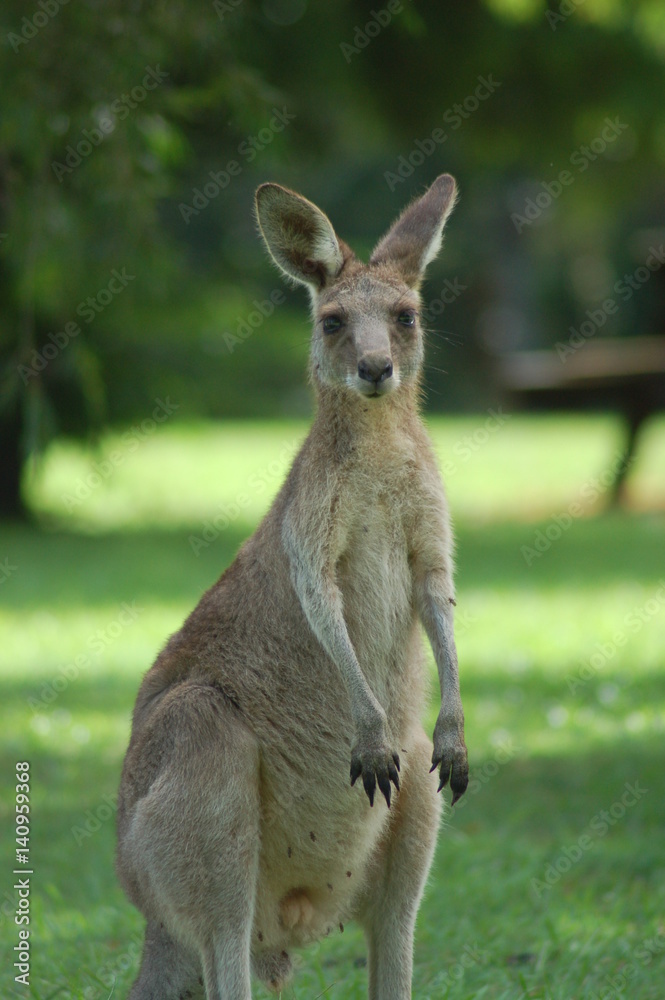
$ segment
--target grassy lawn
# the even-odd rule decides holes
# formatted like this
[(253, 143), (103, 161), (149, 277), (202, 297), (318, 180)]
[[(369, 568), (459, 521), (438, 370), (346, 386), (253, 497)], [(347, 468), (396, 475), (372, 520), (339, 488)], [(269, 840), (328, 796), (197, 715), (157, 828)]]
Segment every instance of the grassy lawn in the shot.
[[(665, 420), (648, 427), (629, 480), (629, 511), (604, 514), (602, 508), (621, 441), (620, 425), (612, 417), (541, 418), (484, 414), (475, 417), (430, 420), (454, 515), (458, 545), (458, 645), (473, 780), (466, 795), (447, 817), (418, 925), (413, 996), (421, 999), (662, 1000), (665, 990), (665, 807), (662, 788), (665, 724)], [(51, 449), (29, 487), (41, 527), (0, 527), (0, 703), (3, 877), (0, 886), (0, 928), (6, 957), (19, 938), (14, 921), (14, 763), (31, 763), (31, 989), (16, 986), (9, 957), (0, 967), (0, 996), (124, 998), (137, 969), (143, 920), (124, 899), (113, 873), (115, 795), (138, 681), (164, 641), (222, 570), (265, 510), (307, 428), (295, 423), (183, 426), (174, 420), (153, 431), (137, 430), (107, 438), (95, 454), (62, 442)], [(358, 929), (349, 928), (299, 956), (299, 972), (285, 998), (360, 998), (366, 994), (365, 948)], [(437, 713), (433, 702), (427, 715), (430, 729)]]

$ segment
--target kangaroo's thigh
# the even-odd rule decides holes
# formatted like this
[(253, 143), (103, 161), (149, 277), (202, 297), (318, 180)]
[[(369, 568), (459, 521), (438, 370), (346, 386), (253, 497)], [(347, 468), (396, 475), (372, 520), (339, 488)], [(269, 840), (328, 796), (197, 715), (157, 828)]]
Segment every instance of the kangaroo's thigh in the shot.
[(171, 690), (155, 710), (143, 732), (132, 741), (123, 773), (119, 825), (118, 874), (131, 899), (153, 923), (162, 924), (173, 938), (200, 955), (206, 984), (224, 966), (235, 981), (244, 981), (249, 975), (249, 946), (258, 868), (259, 792), (259, 758), (257, 742), (234, 706), (215, 687), (187, 682)]

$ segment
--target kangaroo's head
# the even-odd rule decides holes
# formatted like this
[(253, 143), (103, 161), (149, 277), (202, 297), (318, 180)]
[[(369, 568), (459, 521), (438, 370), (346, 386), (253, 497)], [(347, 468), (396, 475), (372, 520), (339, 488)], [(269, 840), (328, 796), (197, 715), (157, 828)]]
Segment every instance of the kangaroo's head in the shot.
[(442, 174), (424, 195), (410, 204), (376, 246), (367, 264), (361, 262), (336, 234), (327, 216), (305, 198), (274, 183), (263, 184), (256, 192), (256, 209), (260, 229), (273, 260), (290, 280), (307, 286), (311, 294), (315, 327), (312, 342), (312, 370), (315, 384), (340, 390), (360, 398), (379, 399), (399, 390), (412, 389), (417, 385), (423, 357), (423, 338), (419, 314), (419, 289), (427, 264), (436, 256), (441, 244), (443, 228), (456, 200), (456, 184), (450, 175)]

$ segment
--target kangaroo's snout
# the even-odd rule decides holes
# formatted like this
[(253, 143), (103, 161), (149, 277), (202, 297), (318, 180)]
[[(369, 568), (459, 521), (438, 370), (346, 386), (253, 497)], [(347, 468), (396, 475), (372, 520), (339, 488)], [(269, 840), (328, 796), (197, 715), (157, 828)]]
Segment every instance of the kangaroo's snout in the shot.
[(377, 385), (392, 377), (393, 371), (393, 364), (391, 358), (383, 353), (374, 353), (365, 355), (358, 364), (358, 374), (361, 379), (377, 384)]

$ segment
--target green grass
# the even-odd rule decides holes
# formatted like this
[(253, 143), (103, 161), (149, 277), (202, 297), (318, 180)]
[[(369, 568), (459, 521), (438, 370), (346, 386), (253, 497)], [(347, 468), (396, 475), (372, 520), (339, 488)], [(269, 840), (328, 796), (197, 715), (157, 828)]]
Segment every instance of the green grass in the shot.
[[(464, 798), (446, 820), (417, 930), (413, 995), (421, 1000), (516, 1000), (520, 998), (661, 1000), (665, 992), (665, 808), (661, 787), (665, 725), (665, 495), (665, 421), (648, 427), (629, 481), (630, 511), (600, 514), (606, 493), (588, 485), (611, 466), (622, 436), (614, 418), (511, 418), (498, 427), (484, 416), (430, 421), (447, 484), (457, 533), (458, 644), (473, 782)], [(173, 420), (131, 447), (121, 434), (105, 440), (95, 455), (63, 442), (53, 447), (29, 487), (41, 527), (0, 526), (0, 561), (13, 568), (0, 585), (0, 729), (3, 749), (1, 937), (11, 948), (18, 940), (12, 887), (14, 762), (31, 762), (31, 991), (16, 986), (8, 957), (0, 969), (2, 996), (124, 998), (137, 968), (143, 919), (125, 900), (113, 876), (113, 804), (138, 681), (165, 639), (229, 562), (268, 504), (306, 427), (295, 423), (181, 426)], [(364, 945), (359, 931), (352, 927), (303, 952), (289, 998), (358, 998), (365, 995)], [(545, 552), (533, 554), (538, 532), (553, 539)], [(101, 480), (85, 494), (84, 478), (97, 470)], [(637, 795), (622, 804), (627, 785), (638, 783)], [(431, 704), (426, 724), (432, 728), (436, 710)]]

